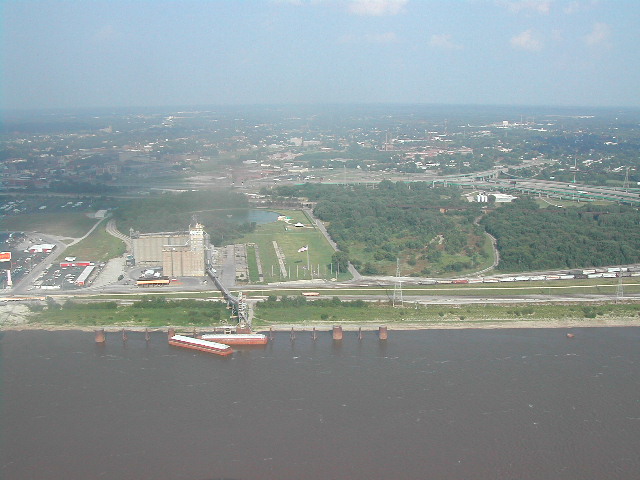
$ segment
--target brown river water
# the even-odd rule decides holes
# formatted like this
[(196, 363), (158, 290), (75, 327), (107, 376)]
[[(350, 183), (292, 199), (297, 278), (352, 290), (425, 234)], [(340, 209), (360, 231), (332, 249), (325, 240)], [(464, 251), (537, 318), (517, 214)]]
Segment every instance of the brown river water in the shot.
[(389, 340), (381, 343), (372, 331), (359, 341), (356, 333), (348, 332), (339, 344), (324, 331), (314, 343), (310, 333), (298, 333), (293, 343), (288, 334), (278, 334), (267, 347), (241, 349), (228, 358), (168, 346), (166, 335), (155, 332), (147, 343), (143, 333), (130, 333), (125, 345), (118, 334), (109, 335), (105, 346), (96, 345), (92, 333), (73, 331), (8, 331), (0, 334), (1, 387), (0, 478), (7, 480), (142, 479), (250, 480), (349, 479), (526, 480), (530, 479), (633, 480), (640, 478), (640, 327), (573, 329), (574, 339), (560, 329), (389, 331)]

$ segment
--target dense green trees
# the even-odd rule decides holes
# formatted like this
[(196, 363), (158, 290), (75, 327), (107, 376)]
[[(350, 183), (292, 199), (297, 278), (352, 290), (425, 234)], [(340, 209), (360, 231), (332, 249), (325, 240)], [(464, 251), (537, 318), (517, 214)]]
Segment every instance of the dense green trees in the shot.
[(248, 207), (248, 203), (245, 195), (229, 190), (216, 191), (188, 192), (176, 195), (165, 195), (132, 200), (123, 204), (114, 214), (119, 229), (123, 232), (128, 232), (130, 227), (142, 232), (185, 231), (192, 221), (192, 215), (196, 215), (199, 222), (203, 224), (211, 237), (211, 241), (217, 245), (228, 243), (243, 234), (252, 231), (255, 225), (251, 224), (238, 224), (231, 221), (226, 217), (227, 209)]
[[(295, 187), (291, 186), (274, 189), (277, 195), (306, 197), (317, 203), (313, 213), (323, 221), (328, 222), (328, 231), (341, 250), (348, 253), (351, 260), (358, 265), (363, 274), (391, 273), (395, 271), (396, 257), (407, 262), (404, 270), (408, 273), (417, 273), (435, 262), (439, 264), (432, 273), (446, 269), (447, 265), (460, 262), (462, 257), (466, 260), (459, 269), (468, 268), (474, 262), (468, 257), (481, 248), (483, 243), (473, 241), (473, 219), (480, 214), (480, 206), (466, 201), (458, 188), (432, 188), (431, 184), (422, 182), (410, 183), (382, 181), (374, 189), (363, 186), (335, 186), (311, 184)], [(461, 257), (456, 259), (449, 258), (444, 262), (446, 255)]]
[(482, 219), (487, 231), (496, 237), (501, 257), (499, 268), (506, 271), (518, 271), (626, 264), (640, 262), (640, 213), (634, 208), (622, 206), (608, 206), (590, 205), (579, 208), (550, 208), (540, 209), (533, 200), (521, 199), (512, 204), (503, 206)]

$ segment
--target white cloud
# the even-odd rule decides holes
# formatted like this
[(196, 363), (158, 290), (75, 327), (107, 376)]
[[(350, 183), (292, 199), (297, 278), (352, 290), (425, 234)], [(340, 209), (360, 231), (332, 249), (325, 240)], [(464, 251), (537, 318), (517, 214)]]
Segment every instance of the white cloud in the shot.
[(358, 15), (380, 16), (389, 15), (395, 15), (402, 12), (405, 6), (408, 2), (408, 0), (351, 0), (349, 3), (349, 11)]
[(599, 22), (594, 24), (592, 31), (584, 37), (584, 40), (587, 45), (591, 47), (597, 47), (602, 46), (606, 47), (610, 46), (609, 40), (611, 33), (611, 29), (608, 24), (603, 23)]
[(552, 0), (515, 0), (511, 1), (503, 0), (500, 3), (506, 7), (510, 11), (514, 13), (526, 12), (530, 12), (542, 14), (548, 14), (551, 8)]
[(452, 40), (452, 36), (449, 34), (432, 34), (429, 41), (429, 46), (449, 50), (458, 50), (463, 48), (462, 45), (456, 43)]
[(357, 43), (380, 44), (387, 44), (394, 43), (398, 41), (397, 35), (393, 32), (384, 32), (386, 33), (374, 34), (368, 34), (360, 35), (348, 34), (343, 36), (339, 38), (340, 43), (346, 43), (353, 44)]
[(541, 41), (534, 35), (531, 29), (529, 29), (511, 38), (510, 42), (512, 47), (529, 51), (537, 51), (541, 50), (543, 45)]
[(569, 3), (564, 9), (564, 13), (569, 14), (567, 15), (578, 13), (587, 10), (591, 9), (598, 4), (598, 0), (582, 1), (575, 0)]

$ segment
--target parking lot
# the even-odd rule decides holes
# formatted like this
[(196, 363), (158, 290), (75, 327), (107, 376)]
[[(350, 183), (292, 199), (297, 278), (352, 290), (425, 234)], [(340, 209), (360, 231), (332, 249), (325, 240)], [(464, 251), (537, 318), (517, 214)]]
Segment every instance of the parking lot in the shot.
[[(48, 254), (44, 253), (29, 253), (28, 248), (31, 245), (38, 242), (38, 238), (26, 235), (21, 232), (2, 232), (0, 235), (0, 251), (6, 251), (11, 252), (11, 272), (12, 282), (15, 284), (32, 271), (32, 269), (46, 258)], [(7, 277), (3, 270), (0, 276), (0, 288), (6, 288)]]

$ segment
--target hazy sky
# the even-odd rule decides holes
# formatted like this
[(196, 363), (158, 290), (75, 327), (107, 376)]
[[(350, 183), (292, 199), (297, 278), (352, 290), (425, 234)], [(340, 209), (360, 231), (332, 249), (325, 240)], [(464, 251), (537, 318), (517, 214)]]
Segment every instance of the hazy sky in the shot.
[(640, 0), (404, 0), (122, 1), (56, 1), (0, 0), (1, 34), (0, 108), (214, 105), (218, 104), (415, 103), (459, 104), (640, 106)]

